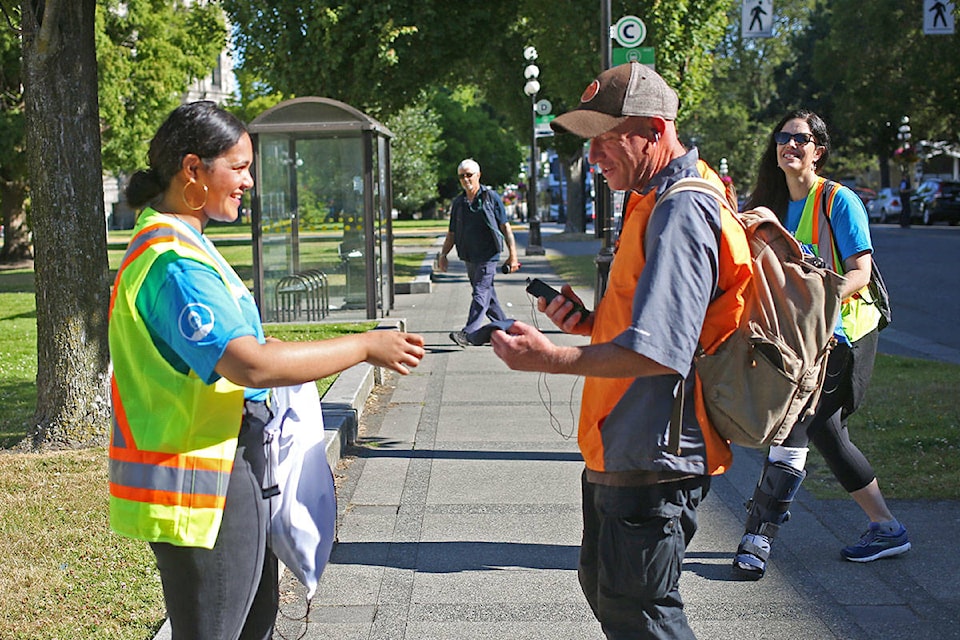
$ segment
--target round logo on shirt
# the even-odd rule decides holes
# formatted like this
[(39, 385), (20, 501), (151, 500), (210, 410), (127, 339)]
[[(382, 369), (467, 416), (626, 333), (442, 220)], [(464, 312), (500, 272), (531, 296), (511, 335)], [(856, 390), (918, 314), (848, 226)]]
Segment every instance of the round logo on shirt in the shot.
[(200, 303), (192, 303), (185, 306), (182, 310), (179, 316), (179, 330), (182, 336), (189, 341), (196, 342), (203, 339), (212, 331), (214, 324), (214, 315), (212, 309), (205, 305)]

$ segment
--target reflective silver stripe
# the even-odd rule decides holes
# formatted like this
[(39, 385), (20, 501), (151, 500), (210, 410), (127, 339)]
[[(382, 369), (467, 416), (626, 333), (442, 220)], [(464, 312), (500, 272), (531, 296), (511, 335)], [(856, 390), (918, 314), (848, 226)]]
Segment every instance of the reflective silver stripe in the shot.
[(126, 252), (124, 260), (132, 253), (138, 250), (141, 245), (153, 240), (166, 237), (175, 238), (181, 243), (192, 247), (207, 254), (206, 248), (194, 238), (182, 233), (170, 224), (160, 223), (157, 227), (140, 233), (133, 238)]
[(112, 445), (124, 449), (128, 446), (123, 435), (123, 433), (115, 414), (112, 417)]
[(161, 466), (143, 463), (128, 462), (110, 459), (110, 479), (113, 483), (132, 488), (163, 491), (182, 494), (226, 496), (231, 471), (222, 472)]

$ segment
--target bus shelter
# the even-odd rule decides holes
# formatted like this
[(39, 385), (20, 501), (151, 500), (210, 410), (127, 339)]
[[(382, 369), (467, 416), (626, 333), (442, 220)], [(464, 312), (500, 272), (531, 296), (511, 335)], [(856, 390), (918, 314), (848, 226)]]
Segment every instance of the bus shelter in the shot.
[(394, 135), (381, 123), (345, 103), (321, 97), (304, 97), (285, 101), (262, 113), (248, 125), (254, 146), (254, 186), (251, 206), (254, 293), (264, 322), (306, 322), (364, 312), (367, 320), (387, 315), (394, 302), (391, 212), (390, 139)]

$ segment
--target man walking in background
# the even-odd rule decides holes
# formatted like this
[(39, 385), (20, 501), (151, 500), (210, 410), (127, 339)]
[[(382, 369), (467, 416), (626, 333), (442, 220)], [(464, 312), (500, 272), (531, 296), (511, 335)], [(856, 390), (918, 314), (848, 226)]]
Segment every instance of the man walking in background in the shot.
[(462, 330), (449, 333), (451, 340), (463, 348), (472, 343), (471, 335), (490, 321), (499, 321), (508, 319), (499, 303), (494, 287), (494, 278), (497, 271), (499, 258), (505, 243), (509, 254), (506, 266), (511, 273), (519, 269), (515, 240), (501, 198), (492, 188), (480, 184), (480, 165), (474, 159), (464, 159), (457, 168), (458, 177), (464, 191), (454, 199), (451, 206), (449, 227), (438, 260), (438, 268), (442, 273), (448, 269), (448, 254), (455, 245), (459, 256), (465, 263), (472, 290), (472, 297), (467, 320)]

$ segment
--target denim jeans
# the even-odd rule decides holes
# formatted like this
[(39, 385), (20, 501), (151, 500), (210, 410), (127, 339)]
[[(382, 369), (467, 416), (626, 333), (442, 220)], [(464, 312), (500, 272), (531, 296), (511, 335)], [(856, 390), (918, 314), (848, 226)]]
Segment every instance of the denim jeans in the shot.
[(270, 417), (266, 408), (264, 415), (246, 414), (230, 479), (222, 524), (213, 549), (183, 547), (165, 543), (150, 543), (161, 575), (165, 602), (172, 629), (172, 640), (267, 640), (271, 638), (278, 609), (278, 564), (276, 556), (268, 548), (269, 500), (263, 499), (261, 483), (265, 466), (263, 428)]
[(584, 530), (578, 573), (582, 589), (607, 638), (611, 640), (696, 640), (683, 611), (683, 603), (679, 593), (679, 582), (685, 551), (697, 528), (696, 508), (709, 489), (709, 476), (643, 486), (621, 487), (589, 483), (584, 473), (582, 483)]

